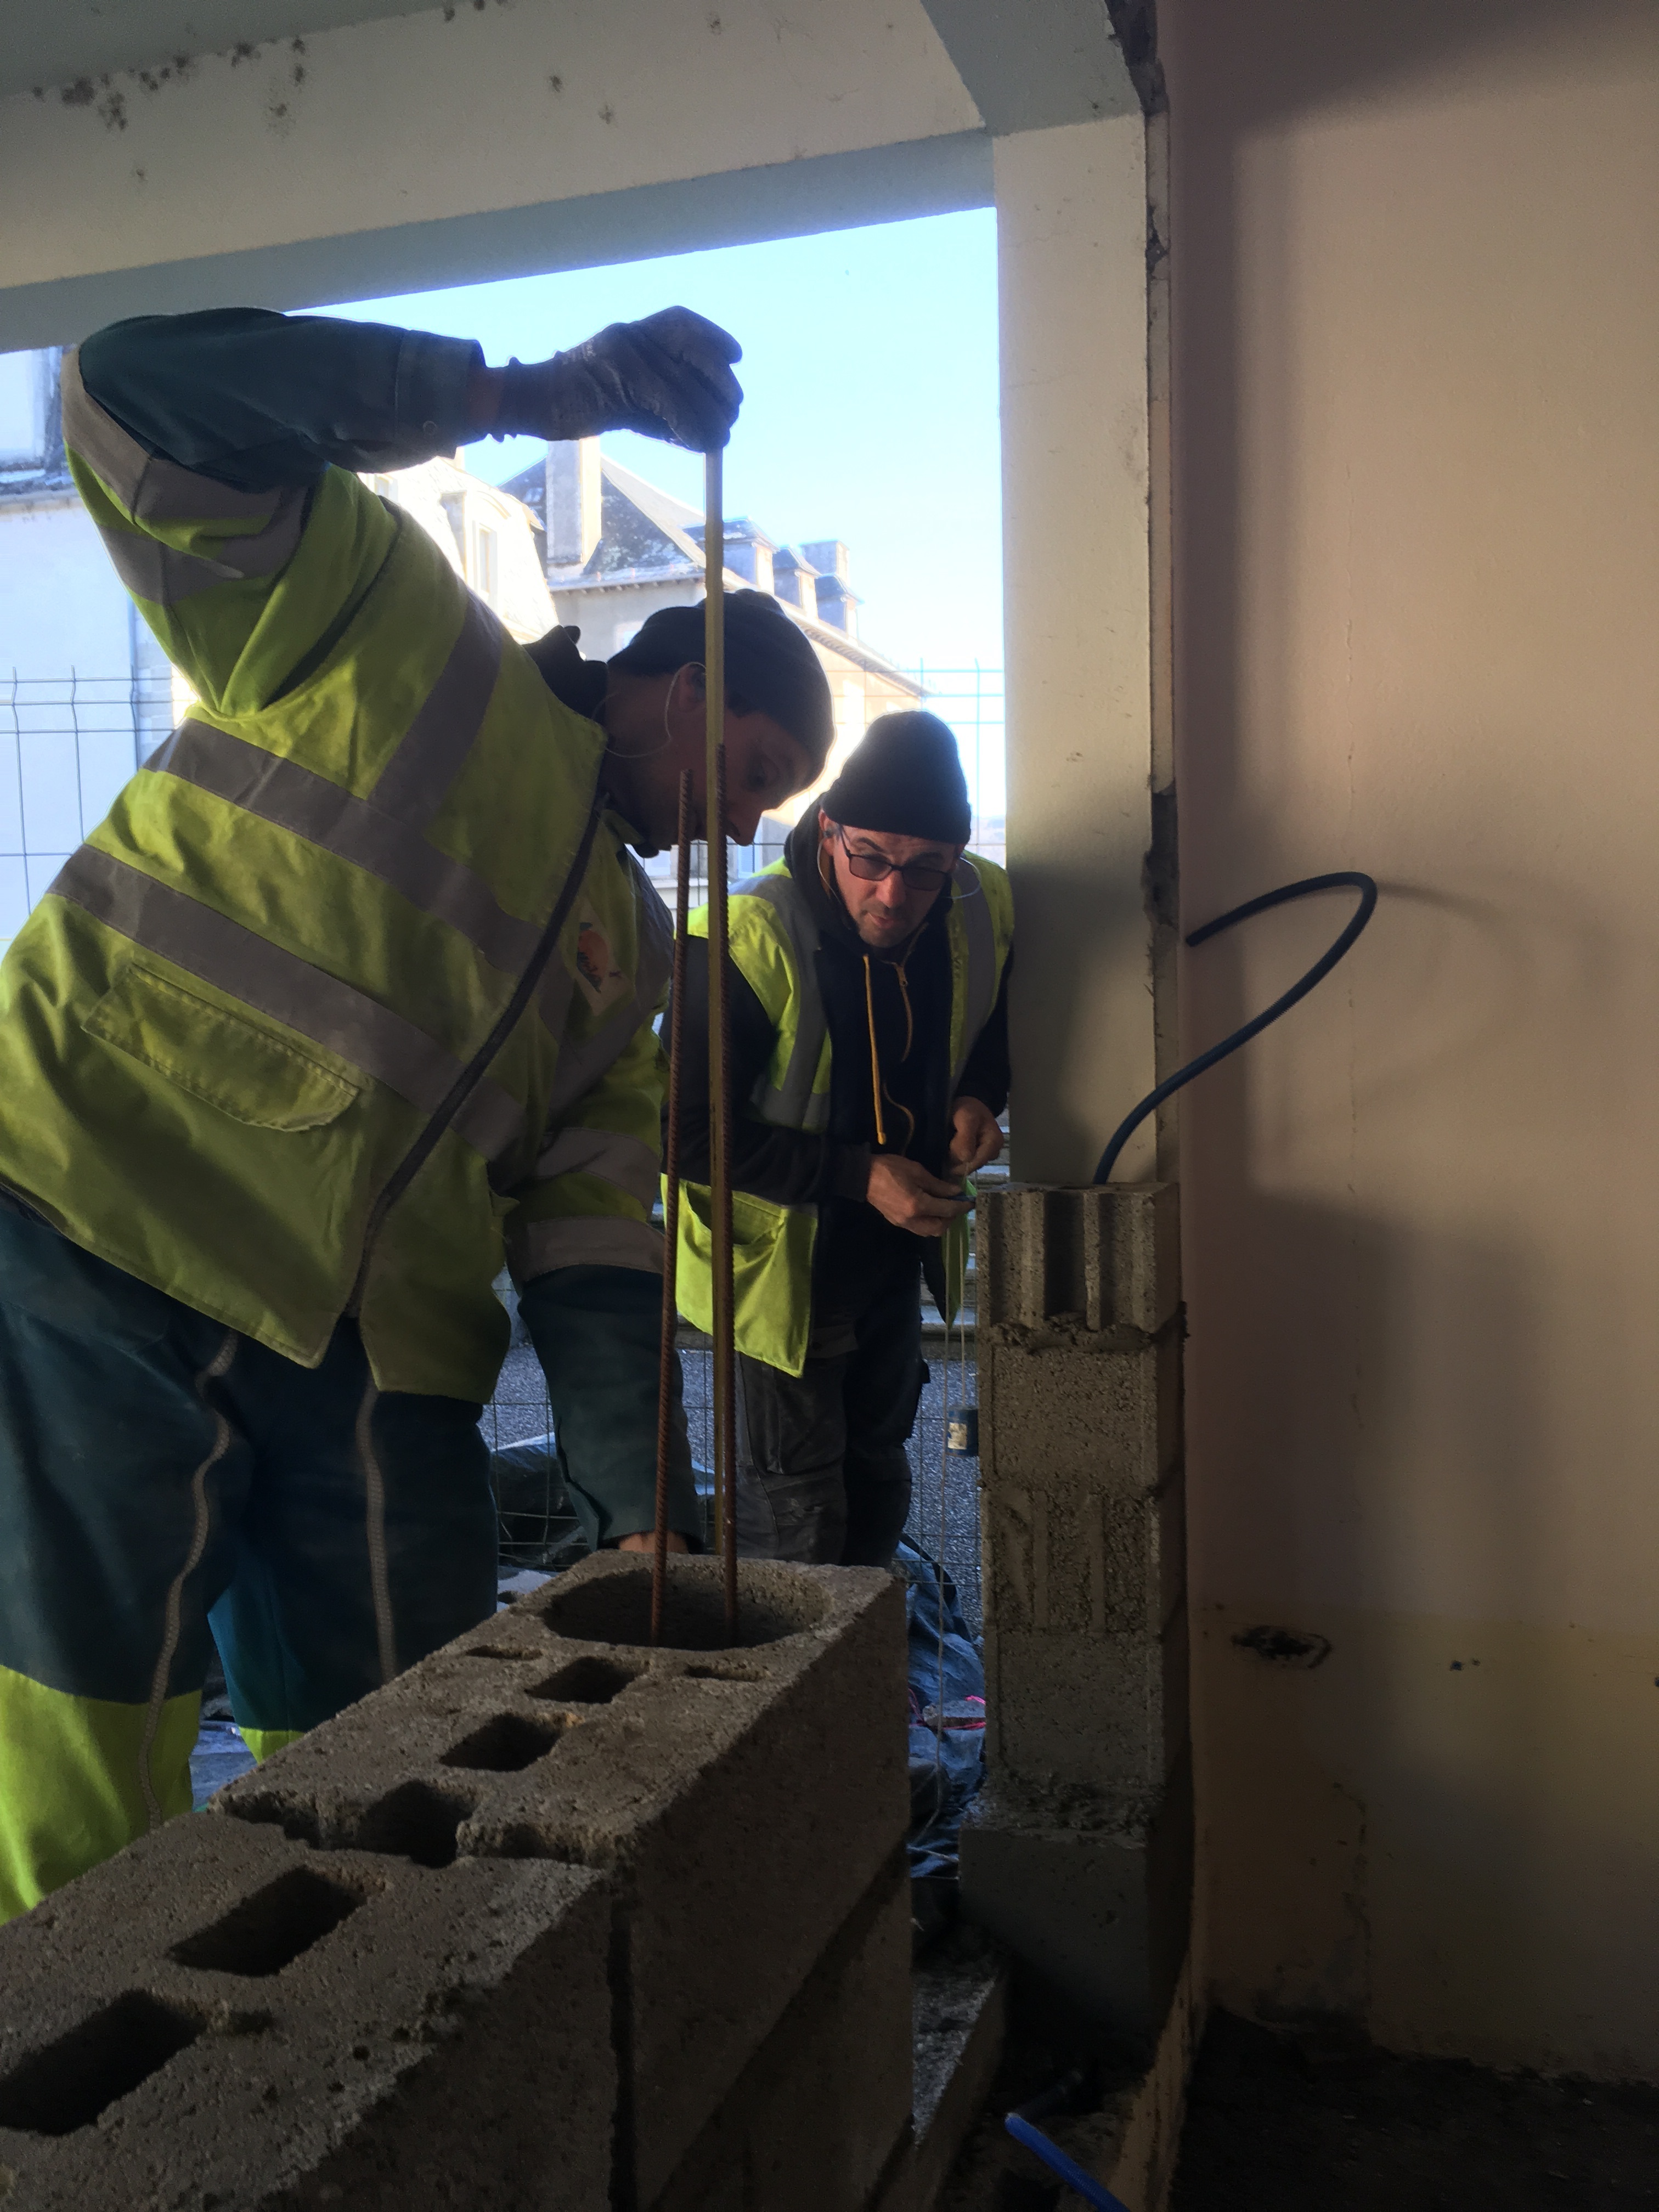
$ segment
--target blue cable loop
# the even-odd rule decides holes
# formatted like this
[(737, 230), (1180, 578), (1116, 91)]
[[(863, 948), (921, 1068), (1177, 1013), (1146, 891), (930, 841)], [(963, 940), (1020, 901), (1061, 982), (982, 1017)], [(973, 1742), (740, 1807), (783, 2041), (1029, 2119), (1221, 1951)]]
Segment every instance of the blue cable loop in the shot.
[(1009, 2136), (1031, 2151), (1088, 2203), (1101, 2212), (1128, 2212), (1128, 2208), (1018, 2112), (1008, 2114), (1004, 2124)]
[(1378, 887), (1370, 875), (1357, 871), (1339, 871), (1297, 881), (1259, 896), (1192, 931), (1183, 941), (1191, 949), (1237, 923), (1296, 898), (1331, 889), (1351, 888), (1361, 892), (1359, 907), (1336, 940), (1301, 979), (1264, 1011), (1179, 1070), (1141, 1099), (1114, 1131), (1103, 1151), (1092, 1181), (1096, 1187), (1107, 1182), (1122, 1148), (1139, 1124), (1184, 1085), (1246, 1044), (1308, 994), (1340, 961), (1368, 925), (1377, 902)]

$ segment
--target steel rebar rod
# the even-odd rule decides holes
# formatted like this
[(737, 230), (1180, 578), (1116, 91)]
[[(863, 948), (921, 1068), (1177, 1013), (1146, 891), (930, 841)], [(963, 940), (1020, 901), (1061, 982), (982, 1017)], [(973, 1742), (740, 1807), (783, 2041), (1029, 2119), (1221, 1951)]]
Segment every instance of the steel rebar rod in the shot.
[(674, 946), (670, 1024), (666, 1128), (665, 1142), (663, 1284), (650, 1641), (653, 1647), (661, 1642), (664, 1625), (669, 1534), (668, 1498), (677, 1328), (677, 1262), (679, 1204), (679, 1090), (682, 1068), (694, 781), (689, 770), (680, 777)]
[(716, 1531), (721, 1560), (727, 1643), (737, 1642), (738, 1609), (736, 1553), (734, 1329), (730, 1140), (727, 868), (725, 751), (723, 456), (718, 447), (705, 456), (705, 679), (707, 720), (706, 848), (708, 857), (713, 1297), (713, 1419)]

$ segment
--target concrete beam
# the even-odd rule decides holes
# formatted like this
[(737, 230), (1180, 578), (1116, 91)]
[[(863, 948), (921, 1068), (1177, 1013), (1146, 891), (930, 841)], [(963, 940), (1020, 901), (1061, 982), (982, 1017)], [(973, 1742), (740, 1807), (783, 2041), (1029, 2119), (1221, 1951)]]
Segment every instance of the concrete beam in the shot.
[(1046, 0), (1043, 7), (1009, 6), (1006, 0), (923, 0), (928, 15), (993, 137), (1139, 112), (1139, 100), (1103, 0)]
[(0, 190), (17, 216), (0, 241), (0, 349), (72, 340), (112, 313), (252, 299), (280, 306), (552, 269), (984, 204), (992, 188), (983, 121), (918, 0), (842, 0), (834, 12), (783, 22), (759, 0), (729, 0), (717, 11), (690, 0), (623, 0), (575, 10), (554, 0), (521, 0), (513, 8), (450, 5), (129, 69), (0, 100)]

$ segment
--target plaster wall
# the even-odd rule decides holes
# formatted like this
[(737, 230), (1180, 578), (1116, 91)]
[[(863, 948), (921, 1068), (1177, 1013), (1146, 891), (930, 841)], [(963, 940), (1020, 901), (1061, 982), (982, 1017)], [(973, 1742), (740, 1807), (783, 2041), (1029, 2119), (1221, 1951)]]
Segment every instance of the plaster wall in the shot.
[[(1279, 881), (1346, 865), (1374, 872), (1384, 895), (1369, 935), (1317, 996), (1182, 1100), (1182, 1179), (1198, 1781), (1212, 1984), (1223, 2002), (1264, 2014), (1336, 2006), (1392, 2045), (1611, 2075), (1659, 2076), (1659, 1247), (1656, 695), (1659, 693), (1659, 56), (1651, 9), (1606, 0), (1566, 11), (1517, 0), (1465, 0), (1367, 14), (1302, 0), (1166, 0), (1158, 15), (1171, 100), (1177, 742), (1185, 926)], [(1181, 998), (1188, 1049), (1210, 1042), (1284, 987), (1338, 927), (1346, 900), (1288, 909), (1185, 959)], [(1324, 1639), (1268, 1658), (1233, 1639), (1266, 1625)]]
[[(1008, 853), (1019, 918), (1019, 982), (1012, 998), (1012, 1172), (1022, 1180), (1076, 1185), (1088, 1182), (1108, 1133), (1155, 1080), (1151, 952), (1142, 898), (1142, 860), (1151, 842), (1152, 713), (1149, 653), (1146, 127), (1139, 112), (999, 138), (995, 149), (1000, 310)], [(1133, 1181), (1152, 1174), (1154, 1141), (1148, 1127), (1132, 1142), (1120, 1173)]]

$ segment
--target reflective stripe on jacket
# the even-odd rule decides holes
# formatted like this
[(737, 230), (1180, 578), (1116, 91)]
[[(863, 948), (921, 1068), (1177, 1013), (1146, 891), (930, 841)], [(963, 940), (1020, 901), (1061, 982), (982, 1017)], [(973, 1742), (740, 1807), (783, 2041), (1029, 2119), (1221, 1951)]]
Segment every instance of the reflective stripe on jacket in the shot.
[(661, 1263), (649, 1215), (664, 1081), (651, 1020), (666, 991), (668, 920), (598, 788), (604, 732), (567, 708), (423, 534), (338, 467), (310, 489), (243, 493), (148, 453), (85, 392), (72, 354), (63, 363), (64, 433), (77, 486), (142, 613), (199, 698), (188, 720), (131, 781), (25, 923), (0, 967), (0, 1176), (72, 1239), (193, 1307), (308, 1365), (320, 1358), (339, 1316), (355, 1306), (380, 1388), (487, 1398), (507, 1342), (507, 1320), (491, 1289), (506, 1242), (520, 1276), (587, 1259), (647, 1268)]
[[(770, 1060), (747, 1101), (734, 1101), (734, 1109), (782, 1127), (823, 1133), (830, 1119), (831, 1042), (816, 966), (820, 927), (808, 899), (781, 859), (732, 890), (728, 908), (732, 959), (773, 1022), (775, 1042)], [(733, 1193), (733, 1267), (737, 1349), (793, 1375), (802, 1371), (811, 1325), (811, 1274), (817, 1218), (816, 1206), (785, 1206), (739, 1190)], [(1006, 872), (989, 861), (965, 854), (952, 881), (947, 928), (951, 976), (949, 1097), (952, 1102), (972, 1049), (994, 1011), (1012, 938), (1012, 898)], [(712, 1206), (708, 1186), (688, 1182), (682, 1187), (677, 1260), (677, 1301), (685, 1319), (706, 1331), (712, 1326)], [(968, 1226), (963, 1218), (945, 1233), (945, 1270), (952, 1305), (959, 1302), (967, 1255)], [(708, 909), (703, 907), (690, 917), (693, 934), (708, 936)]]

